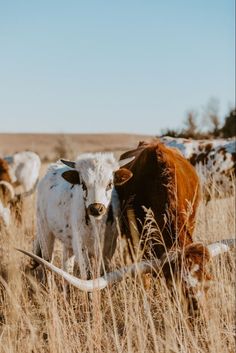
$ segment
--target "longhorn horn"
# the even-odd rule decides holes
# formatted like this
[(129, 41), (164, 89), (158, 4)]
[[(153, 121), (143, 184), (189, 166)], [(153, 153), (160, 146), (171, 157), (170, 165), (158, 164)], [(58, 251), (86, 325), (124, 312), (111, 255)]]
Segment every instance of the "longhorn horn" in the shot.
[(230, 238), (232, 239), (227, 239), (221, 240), (217, 242), (207, 245), (207, 249), (209, 250), (211, 256), (214, 257), (221, 254), (222, 253), (230, 251), (231, 248), (235, 248), (236, 246), (236, 239), (234, 238)]
[(36, 190), (39, 180), (39, 179), (38, 177), (35, 183), (32, 188), (28, 191), (17, 194), (15, 196), (13, 201), (16, 201), (22, 198), (25, 198), (32, 195)]
[(61, 162), (67, 166), (74, 169), (76, 165), (76, 163), (72, 161), (68, 161), (63, 159), (60, 159)]
[(137, 272), (144, 273), (148, 273), (156, 269), (160, 269), (160, 261), (158, 260), (148, 261), (144, 261), (127, 266), (115, 271), (108, 273), (101, 277), (95, 279), (89, 280), (83, 280), (69, 274), (61, 269), (32, 253), (21, 249), (15, 249), (21, 252), (26, 255), (32, 258), (40, 264), (44, 265), (45, 267), (63, 277), (66, 281), (74, 286), (79, 289), (86, 292), (91, 292), (96, 290), (100, 290), (112, 284), (113, 283), (121, 281), (124, 277), (126, 275), (134, 276)]
[(0, 188), (1, 186), (1, 185), (7, 189), (9, 193), (9, 200), (12, 200), (14, 198), (15, 194), (14, 188), (13, 187), (9, 182), (5, 181), (0, 181)]
[(135, 158), (135, 156), (131, 156), (133, 157), (126, 158), (122, 160), (120, 160), (118, 161), (120, 168), (127, 164), (128, 164), (134, 160)]

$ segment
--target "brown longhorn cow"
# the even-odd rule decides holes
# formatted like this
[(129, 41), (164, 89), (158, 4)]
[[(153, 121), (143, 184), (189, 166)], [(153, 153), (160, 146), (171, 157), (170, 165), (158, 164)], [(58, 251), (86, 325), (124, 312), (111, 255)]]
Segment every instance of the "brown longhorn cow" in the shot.
[[(185, 247), (193, 242), (192, 236), (194, 229), (197, 209), (200, 198), (200, 193), (199, 180), (194, 168), (191, 165), (177, 150), (169, 148), (158, 142), (147, 144), (140, 144), (136, 150), (127, 152), (120, 156), (121, 160), (135, 154), (136, 158), (126, 166), (133, 173), (133, 177), (129, 181), (125, 187), (120, 186), (116, 188), (119, 197), (121, 210), (120, 225), (122, 233), (129, 239), (131, 244), (135, 246), (132, 234), (132, 228), (136, 228), (138, 234), (142, 234), (140, 247), (145, 243), (145, 249), (141, 249), (144, 257), (150, 256), (150, 251), (155, 257), (160, 258), (167, 249), (171, 249), (173, 245), (181, 248)], [(146, 209), (151, 209), (157, 227), (156, 231), (148, 242), (150, 246), (147, 248), (147, 240), (146, 233), (143, 229), (146, 217)], [(135, 224), (131, 227), (131, 223), (130, 214)]]

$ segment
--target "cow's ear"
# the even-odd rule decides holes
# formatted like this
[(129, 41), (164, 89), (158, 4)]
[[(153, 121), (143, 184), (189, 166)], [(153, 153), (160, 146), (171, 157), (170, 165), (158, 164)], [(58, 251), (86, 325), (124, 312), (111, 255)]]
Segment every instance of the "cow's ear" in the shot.
[(120, 169), (114, 172), (114, 185), (117, 186), (122, 185), (128, 181), (133, 175), (133, 173), (129, 170), (125, 168), (120, 168)]
[(74, 185), (76, 184), (80, 184), (80, 179), (79, 172), (75, 170), (69, 170), (67, 171), (66, 171), (62, 173), (62, 177), (68, 182)]

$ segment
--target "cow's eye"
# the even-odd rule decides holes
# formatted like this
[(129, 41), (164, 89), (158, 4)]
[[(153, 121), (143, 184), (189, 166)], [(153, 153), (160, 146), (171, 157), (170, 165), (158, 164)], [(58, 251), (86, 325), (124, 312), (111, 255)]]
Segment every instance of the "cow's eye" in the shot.
[(106, 188), (106, 192), (107, 191), (111, 189), (113, 185), (112, 181), (110, 181)]

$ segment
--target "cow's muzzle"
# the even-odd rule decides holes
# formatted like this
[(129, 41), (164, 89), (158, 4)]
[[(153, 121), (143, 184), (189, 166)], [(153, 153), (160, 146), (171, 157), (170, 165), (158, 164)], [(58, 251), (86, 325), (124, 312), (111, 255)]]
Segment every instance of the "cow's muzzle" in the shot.
[(98, 217), (104, 215), (106, 211), (106, 207), (102, 204), (100, 203), (93, 203), (88, 206), (88, 211), (89, 215), (96, 217)]

